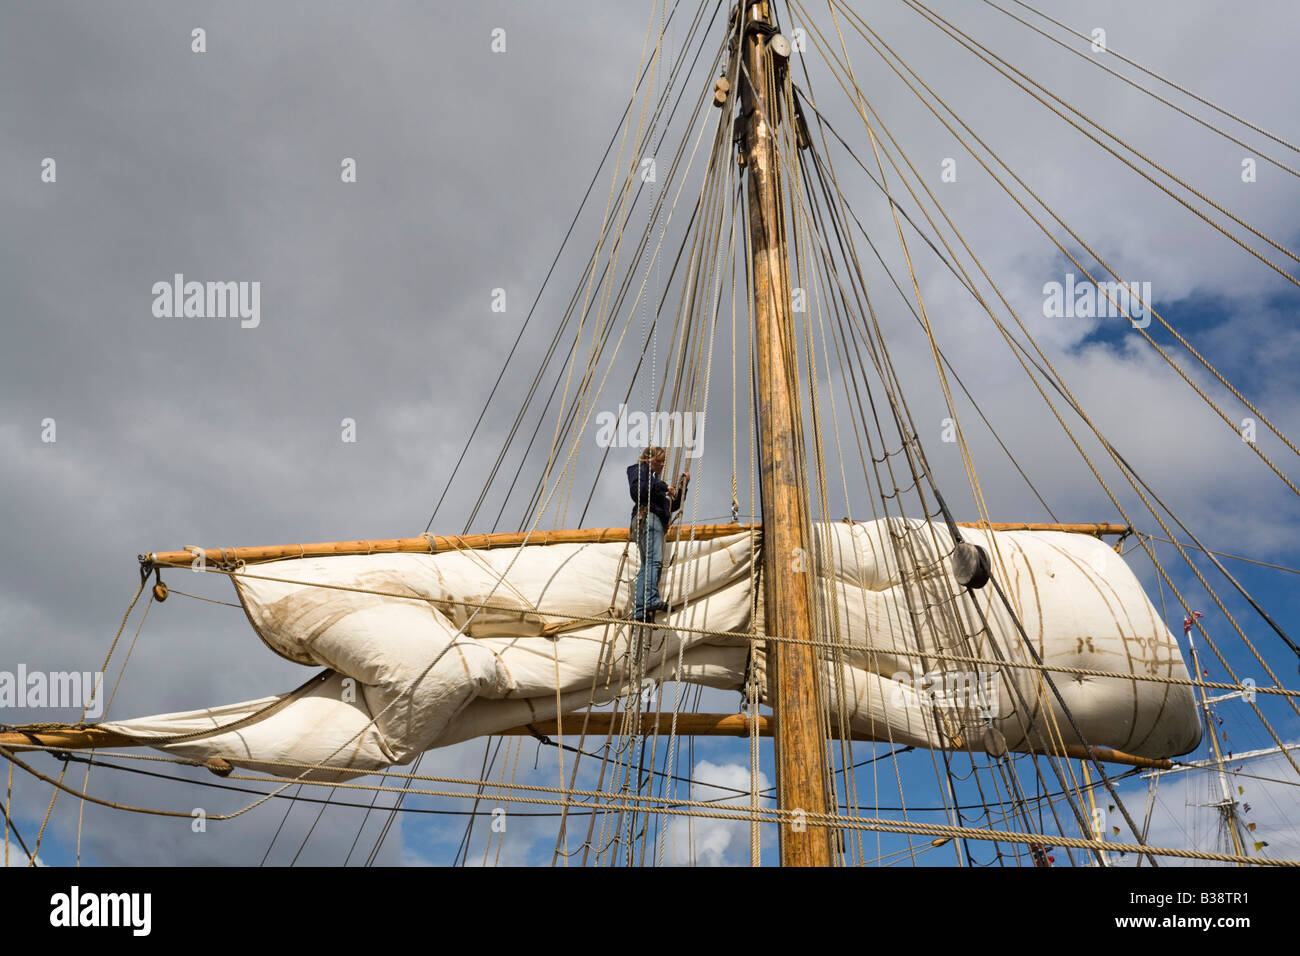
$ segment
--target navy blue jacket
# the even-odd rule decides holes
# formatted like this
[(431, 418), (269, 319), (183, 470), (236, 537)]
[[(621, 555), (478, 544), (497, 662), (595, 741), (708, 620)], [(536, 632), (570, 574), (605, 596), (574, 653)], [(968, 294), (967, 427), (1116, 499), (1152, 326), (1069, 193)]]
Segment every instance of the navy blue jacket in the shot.
[(669, 527), (674, 504), (670, 496), (670, 486), (651, 472), (649, 462), (640, 462), (627, 468), (630, 495), (634, 503), (632, 514), (633, 521), (640, 509), (646, 507), (662, 521), (665, 528)]

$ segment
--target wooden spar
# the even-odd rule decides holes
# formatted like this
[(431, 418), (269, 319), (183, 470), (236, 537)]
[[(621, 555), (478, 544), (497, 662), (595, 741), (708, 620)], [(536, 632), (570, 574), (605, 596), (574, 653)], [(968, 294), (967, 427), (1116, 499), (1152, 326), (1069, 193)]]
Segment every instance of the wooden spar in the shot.
[[(69, 727), (0, 733), (0, 746), (14, 752), (43, 748), (87, 750), (150, 745), (150, 740), (92, 727)], [(657, 733), (666, 736), (676, 731), (679, 736), (748, 736), (753, 718), (743, 714), (689, 714), (642, 714), (640, 734)], [(571, 738), (575, 726), (582, 727), (588, 736), (602, 737), (623, 732), (628, 714), (602, 711), (566, 715), (565, 725)], [(1091, 753), (1099, 760), (1149, 769), (1169, 770), (1174, 767), (1170, 759), (1140, 757), (1110, 748), (1094, 746)], [(558, 733), (557, 720), (549, 719), (502, 731), (501, 736), (552, 735)], [(758, 715), (756, 731), (760, 737), (774, 736), (777, 721), (772, 716)], [(1064, 755), (1073, 759), (1086, 759), (1087, 754), (1081, 745), (1068, 745)], [(890, 742), (864, 733), (854, 732), (851, 738), (859, 741)]]
[[(483, 550), (530, 545), (613, 543), (629, 541), (628, 527), (620, 527), (505, 533), (455, 535), (430, 535), (406, 538), (327, 542), (249, 547), (215, 548), (158, 552), (141, 555), (141, 562), (152, 567), (191, 567), (201, 552), (205, 562), (217, 565), (240, 562), (253, 563), (296, 558), (391, 553), (433, 553), (462, 550)], [(667, 532), (667, 540), (709, 540), (754, 529), (757, 525), (718, 524), (674, 527)]]
[[(1115, 523), (1058, 523), (992, 522), (986, 527), (993, 531), (1019, 531), (1075, 533), (1099, 537), (1110, 535), (1127, 536), (1134, 531), (1129, 526)], [(959, 527), (975, 529), (980, 529), (986, 526), (980, 522), (955, 522)]]
[[(190, 567), (201, 552), (205, 562), (215, 565), (234, 562), (247, 564), (306, 557), (399, 553), (433, 553), (457, 550), (486, 550), (498, 548), (558, 544), (618, 543), (628, 541), (628, 528), (610, 527), (510, 533), (451, 535), (434, 535), (406, 538), (323, 542), (281, 545), (162, 551), (141, 555), (141, 562), (151, 567)], [(1125, 525), (1112, 523), (1056, 524), (1052, 523), (994, 522), (988, 526), (993, 531), (1050, 531), (1090, 535), (1097, 537), (1130, 534), (1132, 529)], [(687, 540), (705, 541), (738, 533), (761, 530), (761, 524), (711, 524), (690, 526), (676, 526), (668, 530), (667, 538), (672, 541)], [(960, 527), (976, 529), (983, 527), (979, 522), (957, 522)]]
[[(753, 718), (744, 714), (696, 714), (648, 713), (642, 715), (640, 733), (668, 736), (675, 728), (678, 736), (749, 736)], [(622, 713), (592, 712), (566, 715), (565, 722), (567, 736), (572, 737), (575, 726), (583, 729), (587, 736), (602, 736), (621, 733), (628, 715)], [(1098, 760), (1152, 769), (1169, 769), (1174, 765), (1171, 759), (1141, 757), (1105, 746), (1092, 746), (1092, 753)], [(502, 732), (505, 736), (538, 735), (547, 736), (558, 733), (558, 721), (549, 719)], [(762, 738), (775, 736), (777, 720), (774, 716), (758, 715), (757, 732)], [(856, 741), (891, 743), (884, 734), (877, 736), (854, 730), (849, 736)], [(1064, 755), (1073, 759), (1088, 759), (1087, 749), (1081, 745), (1066, 745)], [(1032, 752), (1044, 754), (1048, 751), (1039, 750)]]
[[(758, 452), (764, 532), (763, 567), (766, 627), (781, 635), (806, 640), (813, 638), (809, 566), (813, 553), (808, 512), (796, 341), (792, 321), (785, 220), (776, 125), (781, 104), (768, 91), (781, 89), (782, 78), (769, 42), (773, 27), (767, 0), (745, 0), (741, 7), (740, 41), (743, 139), (742, 147), (747, 173), (746, 202), (749, 224), (758, 401)], [(778, 809), (817, 817), (829, 811), (825, 734), (820, 730), (819, 667), (814, 646), (783, 641), (767, 645), (772, 707), (777, 720), (774, 742)], [(782, 866), (831, 866), (834, 862), (830, 829), (783, 822), (779, 828)]]
[(46, 747), (70, 750), (98, 749), (114, 747), (148, 746), (148, 740), (105, 730), (92, 726), (82, 727), (68, 726), (59, 728), (24, 731), (13, 731), (0, 733), (0, 745), (12, 751), (20, 751)]

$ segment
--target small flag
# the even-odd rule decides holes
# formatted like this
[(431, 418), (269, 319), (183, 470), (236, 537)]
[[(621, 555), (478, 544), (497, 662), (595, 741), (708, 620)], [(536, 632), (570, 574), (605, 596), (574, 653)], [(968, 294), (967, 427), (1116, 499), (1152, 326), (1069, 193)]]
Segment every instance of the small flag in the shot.
[(1117, 837), (1121, 832), (1119, 827), (1112, 827), (1113, 833)]
[(1246, 812), (1250, 812), (1251, 808), (1250, 804), (1246, 803), (1244, 805), (1244, 809)]
[(1244, 795), (1244, 787), (1240, 786), (1238, 788), (1239, 791), (1239, 795)]
[(1112, 813), (1116, 810), (1114, 805), (1108, 805), (1108, 813)]
[(1199, 619), (1205, 617), (1202, 613), (1194, 610), (1191, 617), (1185, 618), (1184, 623), (1184, 635), (1188, 636), (1191, 630), (1195, 619)]
[(1257, 824), (1255, 822), (1251, 822), (1247, 824), (1247, 828), (1250, 832), (1254, 832), (1256, 828)]
[(1256, 851), (1258, 851), (1265, 847), (1269, 846), (1268, 841), (1259, 841), (1254, 843), (1254, 847)]

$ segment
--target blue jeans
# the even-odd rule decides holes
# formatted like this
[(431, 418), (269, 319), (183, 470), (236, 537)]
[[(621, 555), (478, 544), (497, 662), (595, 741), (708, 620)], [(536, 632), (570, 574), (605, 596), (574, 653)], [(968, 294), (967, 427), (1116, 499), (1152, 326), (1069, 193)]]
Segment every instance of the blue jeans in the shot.
[(640, 559), (640, 568), (634, 587), (635, 603), (633, 613), (634, 619), (644, 619), (646, 607), (659, 604), (661, 600), (658, 589), (658, 583), (661, 571), (665, 530), (662, 520), (648, 511), (645, 519), (636, 530), (636, 538)]

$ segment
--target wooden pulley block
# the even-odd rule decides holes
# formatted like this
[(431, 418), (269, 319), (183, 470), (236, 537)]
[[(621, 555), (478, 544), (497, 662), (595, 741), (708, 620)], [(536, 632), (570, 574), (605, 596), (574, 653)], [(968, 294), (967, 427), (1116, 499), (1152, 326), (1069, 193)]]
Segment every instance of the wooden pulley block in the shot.
[(169, 591), (166, 585), (159, 579), (152, 589), (154, 598), (160, 603), (165, 601), (169, 595)]
[(795, 126), (797, 147), (801, 150), (806, 150), (811, 146), (812, 142), (810, 133), (801, 109), (796, 106)]
[(991, 756), (995, 758), (1003, 757), (1008, 751), (1008, 746), (1004, 734), (998, 729), (990, 725), (983, 732), (983, 743), (985, 751)]
[(955, 547), (951, 561), (952, 570), (955, 578), (961, 586), (976, 589), (983, 588), (989, 580), (991, 568), (987, 552), (980, 546), (967, 542), (960, 542)]

